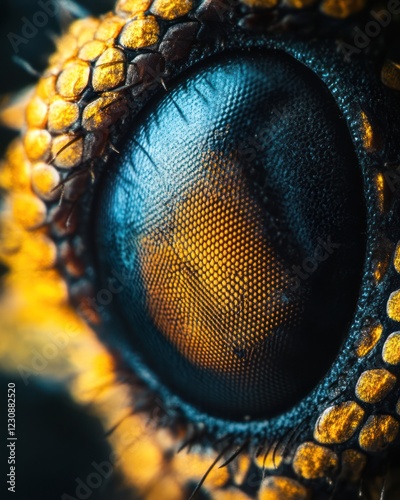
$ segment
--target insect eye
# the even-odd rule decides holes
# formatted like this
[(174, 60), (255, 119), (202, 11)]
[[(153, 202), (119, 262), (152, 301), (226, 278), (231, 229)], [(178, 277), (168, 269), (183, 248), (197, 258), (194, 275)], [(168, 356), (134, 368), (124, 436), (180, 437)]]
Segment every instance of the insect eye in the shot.
[[(398, 37), (398, 20), (362, 48), (351, 46), (353, 27), (358, 34), (368, 13), (361, 1), (341, 0), (265, 2), (261, 0), (118, 0), (111, 13), (74, 22), (60, 41), (26, 106), (23, 136), (10, 147), (0, 181), (7, 192), (1, 217), (18, 237), (4, 238), (0, 250), (11, 270), (6, 289), (22, 291), (23, 300), (7, 300), (17, 322), (31, 314), (35, 323), (38, 309), (45, 310), (44, 328), (74, 323), (84, 330), (80, 353), (71, 341), (70, 356), (75, 368), (99, 349), (104, 357), (78, 369), (86, 380), (105, 373), (112, 386), (108, 438), (123, 455), (132, 442), (122, 444), (123, 428), (145, 435), (123, 467), (139, 498), (164, 497), (164, 484), (173, 483), (168, 498), (234, 498), (346, 498), (358, 493), (361, 478), (376, 475), (389, 450), (398, 448), (399, 416), (400, 233), (397, 215), (400, 146), (399, 65), (388, 51)], [(103, 387), (99, 379), (99, 404), (104, 412)], [(175, 451), (188, 447), (188, 457)], [(31, 313), (20, 313), (28, 302)], [(74, 380), (74, 392), (83, 386)]]
[(282, 52), (224, 55), (192, 71), (140, 116), (140, 126), (128, 134), (126, 145), (111, 170), (104, 176), (95, 212), (96, 251), (104, 285), (113, 277), (113, 273), (123, 276), (127, 286), (116, 297), (115, 306), (124, 322), (125, 341), (144, 358), (156, 375), (187, 401), (212, 414), (236, 419), (273, 416), (292, 406), (318, 382), (335, 357), (353, 313), (365, 250), (362, 234), (364, 219), (360, 174), (348, 129), (330, 93), (312, 72)]

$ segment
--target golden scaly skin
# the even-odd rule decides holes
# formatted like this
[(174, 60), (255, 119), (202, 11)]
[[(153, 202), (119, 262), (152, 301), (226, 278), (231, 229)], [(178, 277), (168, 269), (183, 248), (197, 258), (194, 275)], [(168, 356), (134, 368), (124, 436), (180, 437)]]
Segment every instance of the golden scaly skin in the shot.
[[(148, 424), (148, 414), (131, 414), (132, 394), (130, 386), (117, 380), (113, 359), (70, 304), (66, 281), (55, 265), (62, 260), (70, 276), (78, 277), (84, 274), (83, 266), (73, 249), (67, 246), (57, 248), (50, 236), (49, 228), (62, 235), (74, 231), (75, 223), (71, 200), (79, 189), (79, 178), (58, 189), (72, 168), (110, 153), (114, 124), (129, 113), (128, 90), (121, 90), (129, 79), (126, 62), (126, 49), (137, 51), (156, 46), (160, 36), (160, 22), (170, 22), (185, 16), (195, 7), (190, 0), (119, 0), (114, 10), (98, 19), (91, 18), (75, 21), (58, 42), (57, 52), (50, 58), (49, 67), (39, 81), (26, 107), (22, 136), (10, 145), (0, 176), (0, 185), (8, 192), (1, 215), (2, 233), (0, 256), (11, 270), (4, 278), (5, 293), (0, 303), (1, 330), (0, 359), (4, 369), (27, 376), (29, 372), (38, 374), (32, 354), (35, 348), (49, 361), (41, 375), (64, 380), (76, 401), (83, 404), (93, 402), (98, 417), (107, 429), (122, 421), (108, 439), (115, 453), (110, 460), (140, 497), (148, 499), (180, 500), (189, 497), (188, 482), (198, 482), (218, 454), (212, 450), (195, 447), (189, 454), (176, 452), (184, 437), (184, 429), (161, 429)], [(244, 452), (227, 467), (212, 469), (203, 487), (216, 500), (243, 500), (249, 497), (239, 488), (251, 463), (265, 471), (265, 478), (258, 493), (258, 499), (304, 500), (312, 497), (312, 484), (302, 480), (328, 479), (340, 471), (350, 481), (358, 482), (366, 463), (368, 452), (377, 452), (396, 439), (399, 429), (398, 420), (386, 415), (367, 416), (356, 400), (373, 403), (380, 400), (393, 389), (396, 379), (388, 370), (371, 370), (362, 374), (355, 389), (354, 400), (332, 406), (323, 410), (316, 423), (313, 441), (300, 444), (290, 462), (298, 479), (268, 474), (278, 469), (283, 459), (279, 451), (258, 457)], [(342, 20), (364, 8), (363, 0), (323, 0), (319, 7), (325, 15)], [(373, 350), (381, 338), (382, 327), (379, 323), (366, 326), (356, 354), (362, 358)], [(382, 355), (387, 364), (400, 364), (398, 333), (386, 340)], [(334, 450), (334, 444), (345, 442), (357, 432), (360, 450), (348, 448), (339, 456)], [(394, 292), (388, 304), (388, 315), (400, 321), (400, 292)], [(273, 8), (278, 6), (278, 0), (242, 0), (246, 7)], [(287, 0), (286, 4), (298, 9), (316, 4), (316, 0)], [(364, 143), (373, 147), (373, 131), (365, 116)], [(83, 102), (82, 95), (90, 85), (98, 96), (89, 103)], [(59, 348), (56, 357), (48, 354), (58, 338), (65, 339), (65, 347)], [(94, 323), (101, 321), (94, 310), (83, 308), (85, 315)], [(393, 265), (400, 272), (400, 251), (397, 250)], [(49, 211), (46, 204), (61, 197), (61, 202)], [(73, 129), (79, 121), (84, 132), (75, 136)], [(387, 77), (393, 83), (393, 65)]]

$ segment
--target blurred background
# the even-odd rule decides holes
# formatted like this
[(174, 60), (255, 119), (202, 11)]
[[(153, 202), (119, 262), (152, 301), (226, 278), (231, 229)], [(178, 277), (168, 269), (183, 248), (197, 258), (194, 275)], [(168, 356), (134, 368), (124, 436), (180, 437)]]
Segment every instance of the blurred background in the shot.
[[(0, 498), (15, 498), (19, 500), (51, 500), (76, 498), (77, 478), (86, 479), (93, 470), (93, 462), (100, 464), (109, 458), (111, 450), (105, 438), (105, 431), (98, 420), (91, 414), (90, 407), (81, 407), (73, 401), (62, 385), (48, 378), (32, 377), (27, 385), (21, 378), (0, 371), (0, 434), (1, 438), (0, 457)], [(14, 35), (21, 36), (26, 18), (29, 22), (36, 13), (43, 10), (39, 0), (1, 0), (0, 33), (0, 66), (1, 70), (0, 95), (4, 103), (5, 97), (35, 83), (36, 77), (24, 68), (24, 61), (36, 72), (41, 73), (46, 67), (48, 57), (54, 50), (53, 40), (61, 33), (79, 10), (84, 9), (96, 15), (111, 10), (112, 0), (80, 0), (79, 6), (70, 2), (54, 1), (66, 7), (59, 19), (49, 16), (48, 23), (25, 43), (18, 44), (18, 54), (10, 40)], [(6, 446), (7, 410), (7, 385), (10, 381), (16, 383), (16, 425), (18, 439), (16, 453), (16, 494), (7, 491), (8, 453)], [(113, 473), (103, 482), (101, 487), (89, 492), (82, 488), (79, 498), (103, 499), (110, 500), (127, 497), (122, 493), (116, 494), (118, 479)], [(0, 153), (2, 157), (8, 144), (19, 133), (0, 126)], [(0, 276), (6, 272), (5, 267), (0, 267)]]

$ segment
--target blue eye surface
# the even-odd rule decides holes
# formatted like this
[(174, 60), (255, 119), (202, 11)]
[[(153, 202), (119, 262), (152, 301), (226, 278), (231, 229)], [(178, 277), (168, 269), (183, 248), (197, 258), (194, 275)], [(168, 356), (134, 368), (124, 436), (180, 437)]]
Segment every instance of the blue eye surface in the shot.
[(328, 369), (339, 348), (354, 311), (365, 250), (363, 241), (364, 211), (361, 176), (347, 126), (329, 92), (311, 71), (280, 51), (252, 52), (220, 57), (182, 77), (180, 83), (140, 115), (140, 126), (128, 133), (124, 149), (110, 171), (106, 172), (100, 187), (95, 215), (97, 257), (104, 285), (117, 272), (128, 284), (116, 298), (116, 311), (125, 324), (124, 337), (155, 375), (188, 403), (206, 409), (208, 413), (234, 419), (271, 417), (291, 407), (312, 389)]

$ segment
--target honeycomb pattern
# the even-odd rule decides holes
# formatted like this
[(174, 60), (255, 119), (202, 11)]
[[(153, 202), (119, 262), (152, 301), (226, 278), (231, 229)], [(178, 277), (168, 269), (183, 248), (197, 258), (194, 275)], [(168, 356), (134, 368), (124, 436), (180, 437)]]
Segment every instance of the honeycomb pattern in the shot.
[(298, 382), (287, 376), (279, 368), (283, 353), (291, 349), (290, 332), (301, 324), (303, 294), (288, 302), (283, 299), (291, 283), (291, 277), (273, 244), (266, 236), (261, 208), (249, 194), (243, 176), (231, 160), (219, 157), (216, 152), (204, 160), (204, 177), (192, 186), (173, 210), (160, 223), (157, 214), (162, 209), (156, 204), (139, 232), (140, 264), (150, 315), (158, 329), (189, 360), (197, 367), (208, 370), (212, 374), (226, 375), (235, 379), (230, 392), (226, 387), (218, 397), (230, 407), (230, 400), (243, 399), (243, 408), (262, 407), (263, 403), (254, 403), (255, 398), (265, 398), (271, 407)]

